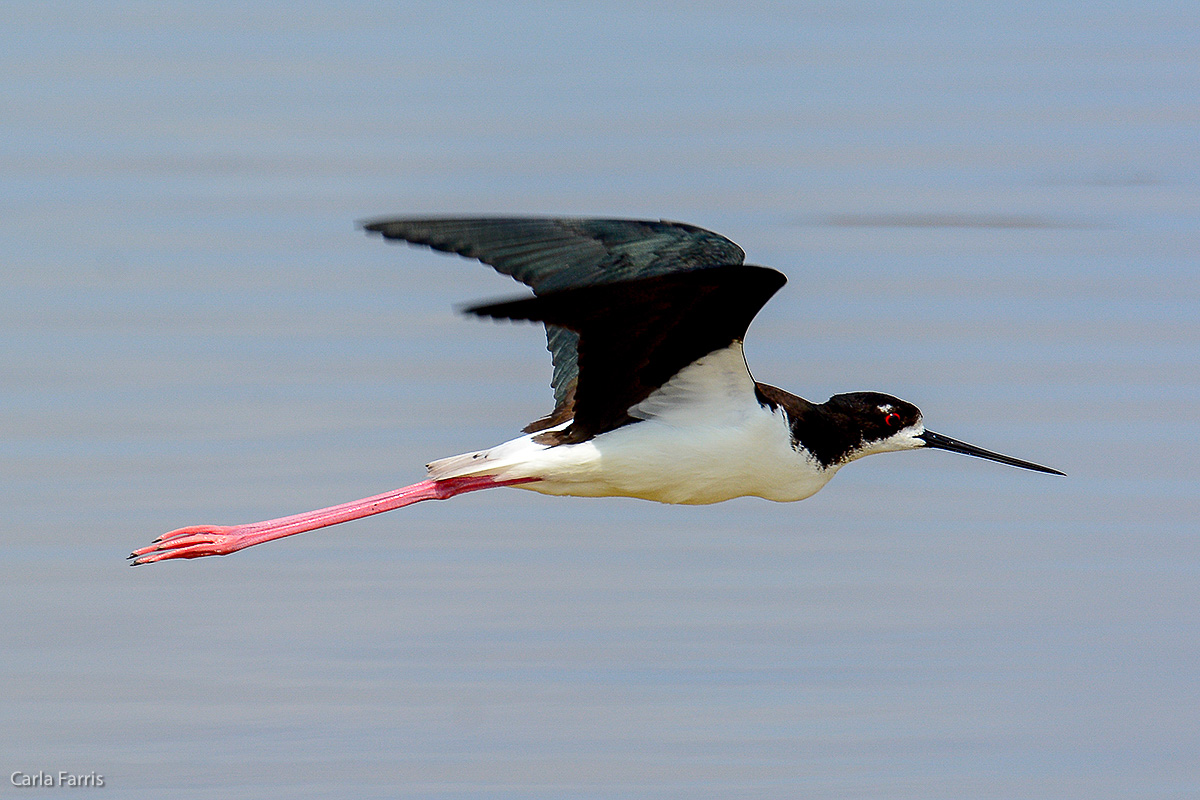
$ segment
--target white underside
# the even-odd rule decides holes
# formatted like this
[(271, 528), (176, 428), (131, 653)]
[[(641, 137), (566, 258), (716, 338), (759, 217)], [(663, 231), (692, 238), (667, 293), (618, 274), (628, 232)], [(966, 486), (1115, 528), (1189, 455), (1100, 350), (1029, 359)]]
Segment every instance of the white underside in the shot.
[(532, 441), (536, 434), (523, 436), (492, 448), (435, 461), (428, 466), (432, 479), (489, 474), (499, 479), (538, 478), (520, 487), (545, 494), (583, 496), (625, 496), (675, 504), (708, 504), (743, 496), (756, 496), (775, 501), (795, 501), (811, 496), (826, 484), (838, 468), (824, 468), (793, 446), (783, 410), (770, 410), (758, 402), (739, 342), (695, 361), (629, 413), (640, 420), (581, 443), (549, 447)]

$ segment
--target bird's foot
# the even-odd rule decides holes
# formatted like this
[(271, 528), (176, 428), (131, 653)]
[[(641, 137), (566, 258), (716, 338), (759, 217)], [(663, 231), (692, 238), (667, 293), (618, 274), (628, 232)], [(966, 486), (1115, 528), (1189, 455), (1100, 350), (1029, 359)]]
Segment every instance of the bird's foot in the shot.
[(129, 557), (133, 566), (180, 558), (186, 559), (229, 554), (257, 543), (252, 533), (244, 530), (247, 526), (227, 526), (200, 525), (181, 528), (162, 535), (148, 546), (133, 551)]

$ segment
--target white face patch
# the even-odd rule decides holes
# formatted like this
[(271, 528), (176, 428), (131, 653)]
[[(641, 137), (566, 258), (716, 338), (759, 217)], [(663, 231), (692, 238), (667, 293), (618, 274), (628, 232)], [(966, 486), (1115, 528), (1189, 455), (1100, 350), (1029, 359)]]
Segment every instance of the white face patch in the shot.
[(903, 429), (878, 443), (882, 447), (876, 452), (883, 452), (916, 449), (924, 446), (924, 441), (918, 438), (925, 430), (923, 423), (920, 421)]
[(898, 431), (894, 434), (886, 438), (868, 443), (851, 454), (848, 460), (854, 460), (864, 456), (879, 453), (900, 451), (919, 448), (925, 446), (925, 442), (918, 437), (925, 432), (923, 422), (919, 421)]

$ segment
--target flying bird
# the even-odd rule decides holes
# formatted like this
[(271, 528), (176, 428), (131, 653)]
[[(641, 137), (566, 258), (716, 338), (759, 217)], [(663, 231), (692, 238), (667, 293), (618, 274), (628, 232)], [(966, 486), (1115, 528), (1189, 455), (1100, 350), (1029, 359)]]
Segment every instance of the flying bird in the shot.
[(744, 250), (720, 234), (678, 222), (583, 218), (496, 217), (492, 218), (402, 218), (366, 222), (366, 232), (476, 259), (531, 287), (534, 296), (471, 306), (465, 311), (478, 316), (543, 323), (553, 364), (554, 409), (527, 426), (521, 436), (490, 448), (432, 461), (426, 480), (380, 495), (288, 517), (237, 526), (190, 526), (173, 531), (131, 554), (132, 564), (228, 554), (254, 545), (417, 503), (494, 487), (511, 486), (551, 495), (631, 497), (672, 504), (709, 504), (747, 495), (788, 503), (816, 494), (845, 464), (868, 455), (901, 450), (940, 449), (1061, 476), (1057, 470), (986, 450), (925, 429), (921, 412), (911, 403), (878, 392), (851, 392), (817, 404), (753, 379), (743, 356), (743, 339), (754, 316), (787, 280), (775, 269), (744, 264)]

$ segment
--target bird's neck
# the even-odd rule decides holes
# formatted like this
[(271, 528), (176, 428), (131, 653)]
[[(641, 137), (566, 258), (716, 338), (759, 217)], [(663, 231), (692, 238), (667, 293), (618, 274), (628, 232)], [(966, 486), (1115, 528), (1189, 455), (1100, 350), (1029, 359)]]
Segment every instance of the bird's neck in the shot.
[(850, 460), (851, 454), (862, 446), (861, 433), (855, 431), (854, 427), (846, 425), (840, 415), (830, 409), (827, 404), (816, 404), (776, 387), (756, 382), (756, 395), (761, 405), (784, 415), (791, 433), (793, 447), (802, 448), (810, 454), (823, 469), (837, 468)]

